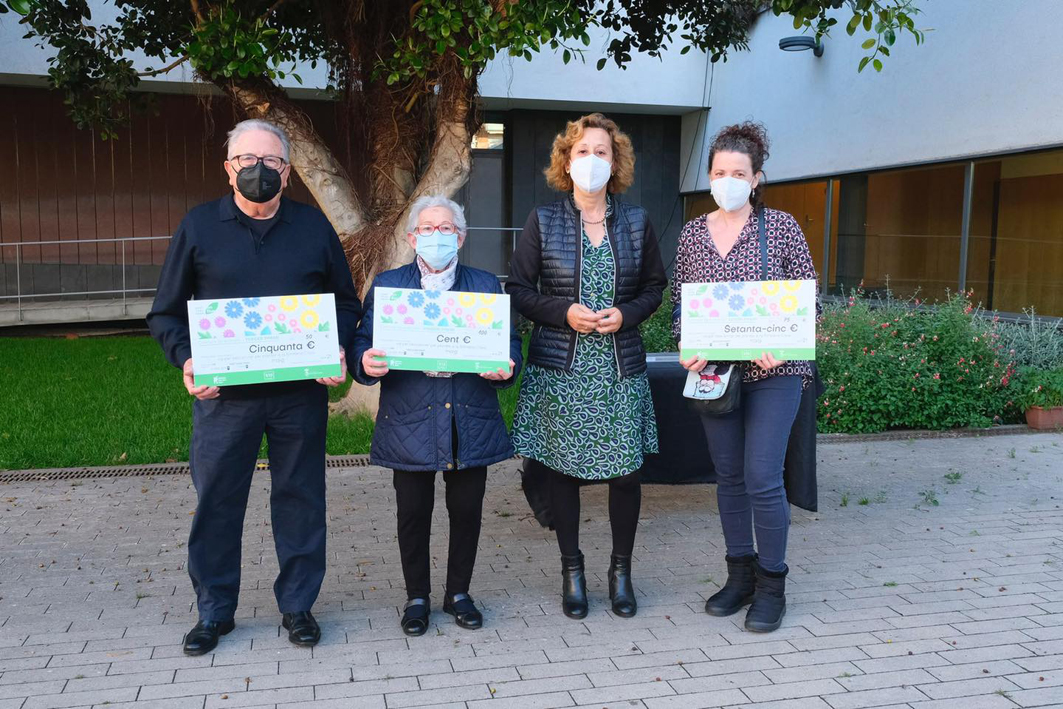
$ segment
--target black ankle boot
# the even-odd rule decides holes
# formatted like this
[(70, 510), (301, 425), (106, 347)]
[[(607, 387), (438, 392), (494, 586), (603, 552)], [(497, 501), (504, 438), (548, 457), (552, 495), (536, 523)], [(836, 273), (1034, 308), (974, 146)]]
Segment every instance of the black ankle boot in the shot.
[(608, 573), (609, 591), (613, 612), (617, 615), (624, 618), (633, 617), (637, 611), (637, 603), (631, 577), (631, 555), (622, 556), (615, 554), (611, 556), (611, 561)]
[(755, 562), (756, 586), (753, 602), (747, 613), (745, 621), (745, 629), (754, 632), (770, 632), (775, 630), (781, 625), (782, 619), (785, 614), (785, 580), (788, 573), (787, 567), (778, 572), (767, 571)]
[(725, 556), (728, 570), (728, 577), (723, 587), (706, 601), (705, 610), (708, 614), (721, 617), (735, 614), (743, 607), (753, 601), (756, 577), (753, 568), (758, 556), (754, 555), (739, 557)]
[(588, 613), (588, 603), (586, 591), (586, 581), (583, 554), (579, 553), (573, 556), (562, 556), (563, 573), (562, 596), (562, 608), (565, 615), (575, 619), (584, 619)]

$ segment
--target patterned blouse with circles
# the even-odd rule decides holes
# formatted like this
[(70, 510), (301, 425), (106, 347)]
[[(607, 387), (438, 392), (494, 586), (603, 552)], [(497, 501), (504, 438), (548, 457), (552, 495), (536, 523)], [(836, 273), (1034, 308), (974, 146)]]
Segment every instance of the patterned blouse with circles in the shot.
[[(761, 255), (758, 240), (758, 216), (754, 209), (726, 259), (721, 257), (709, 234), (707, 215), (698, 216), (685, 225), (679, 238), (671, 295), (673, 310), (673, 335), (677, 341), (681, 339), (679, 311), (681, 289), (684, 283), (699, 283), (761, 280)], [(785, 280), (818, 279), (804, 234), (794, 218), (789, 213), (765, 208), (768, 263), (767, 280)], [(752, 364), (745, 366), (743, 382), (753, 382), (776, 376), (802, 376), (806, 386), (812, 377), (812, 367), (808, 361), (790, 361), (767, 372)], [(817, 314), (821, 311), (817, 294)]]

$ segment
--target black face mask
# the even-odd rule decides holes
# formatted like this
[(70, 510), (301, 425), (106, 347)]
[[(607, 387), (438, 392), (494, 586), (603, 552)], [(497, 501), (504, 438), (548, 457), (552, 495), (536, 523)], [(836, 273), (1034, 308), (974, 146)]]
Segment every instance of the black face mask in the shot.
[(280, 193), (282, 182), (280, 172), (267, 167), (260, 161), (255, 167), (240, 169), (237, 174), (236, 186), (241, 195), (252, 202), (259, 203), (269, 202)]

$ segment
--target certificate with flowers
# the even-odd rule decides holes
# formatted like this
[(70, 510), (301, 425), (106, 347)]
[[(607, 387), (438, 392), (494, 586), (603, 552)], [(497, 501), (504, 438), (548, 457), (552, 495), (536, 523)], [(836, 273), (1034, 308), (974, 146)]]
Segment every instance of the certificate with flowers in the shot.
[(195, 385), (224, 386), (334, 377), (341, 374), (334, 294), (307, 294), (282, 296), (194, 300), (188, 301), (188, 309)]
[(376, 287), (374, 292), (373, 331), (373, 347), (386, 353), (386, 360), (390, 369), (467, 373), (480, 373), (508, 369), (510, 357), (510, 296), (501, 294)]
[(736, 361), (758, 359), (765, 352), (770, 352), (778, 360), (815, 360), (816, 281), (812, 280), (788, 280), (717, 283), (686, 283), (682, 285), (681, 323), (682, 341), (681, 359), (689, 359), (696, 355), (708, 360)]

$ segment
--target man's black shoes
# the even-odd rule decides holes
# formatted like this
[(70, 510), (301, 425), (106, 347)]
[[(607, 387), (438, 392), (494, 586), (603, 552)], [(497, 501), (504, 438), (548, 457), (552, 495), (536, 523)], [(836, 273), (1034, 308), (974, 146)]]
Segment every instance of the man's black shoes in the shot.
[(290, 642), (298, 646), (311, 647), (317, 644), (320, 639), (321, 634), (319, 625), (309, 611), (301, 611), (303, 612), (284, 613), (282, 617), (282, 627), (289, 631), (288, 637)]
[(220, 635), (226, 635), (234, 629), (235, 625), (234, 621), (209, 621), (205, 622), (201, 620), (186, 634), (183, 644), (183, 650), (186, 655), (195, 656), (206, 654), (216, 648)]

